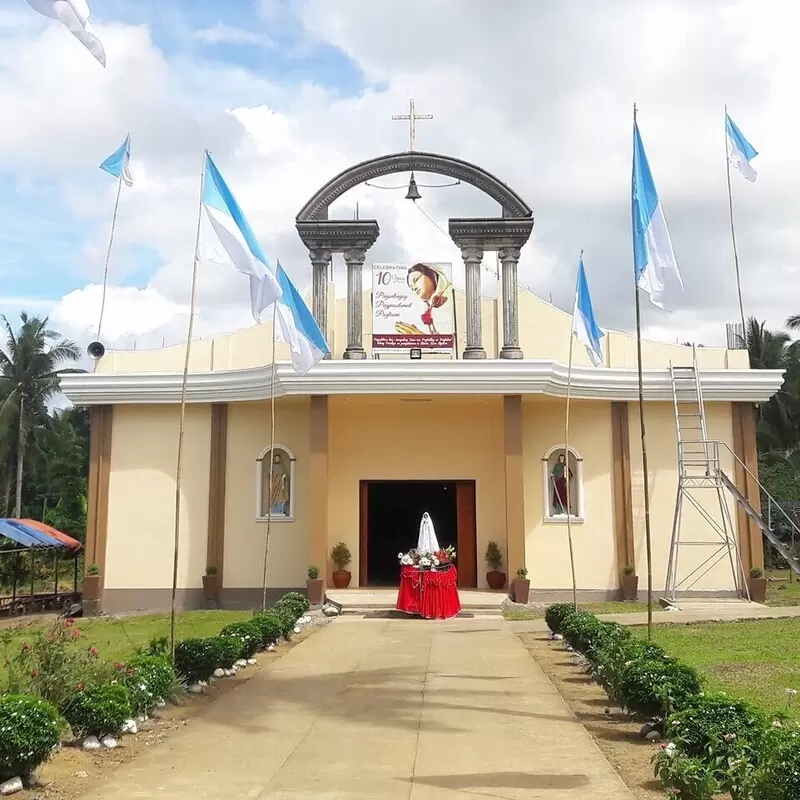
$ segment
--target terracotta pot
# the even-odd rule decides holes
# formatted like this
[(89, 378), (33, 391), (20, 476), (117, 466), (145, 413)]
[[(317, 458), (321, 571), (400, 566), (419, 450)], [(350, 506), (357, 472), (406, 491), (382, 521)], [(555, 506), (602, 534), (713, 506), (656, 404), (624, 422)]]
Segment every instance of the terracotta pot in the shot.
[(625, 601), (636, 601), (638, 598), (638, 583), (639, 579), (637, 575), (633, 574), (623, 574), (621, 577), (621, 587), (622, 599)]
[(767, 580), (765, 577), (757, 578), (752, 578), (748, 578), (748, 584), (751, 602), (764, 603), (766, 600)]
[(321, 605), (324, 603), (325, 591), (324, 581), (321, 579), (307, 579), (307, 594), (309, 602), (312, 606)]
[(83, 588), (83, 600), (89, 600), (96, 601), (100, 599), (100, 588), (101, 576), (97, 575), (87, 575), (84, 577)]
[(335, 588), (339, 589), (343, 589), (348, 587), (351, 581), (351, 574), (349, 571), (341, 570), (337, 570), (332, 573), (332, 577)]
[(211, 601), (217, 601), (219, 596), (221, 580), (219, 574), (209, 575), (208, 574), (203, 576), (203, 590), (205, 599)]
[(500, 590), (504, 588), (506, 579), (506, 573), (494, 570), (486, 573), (486, 577), (487, 583), (490, 589), (495, 590)]
[(512, 586), (512, 598), (515, 603), (522, 604), (526, 604), (529, 602), (530, 586), (530, 579), (514, 579)]

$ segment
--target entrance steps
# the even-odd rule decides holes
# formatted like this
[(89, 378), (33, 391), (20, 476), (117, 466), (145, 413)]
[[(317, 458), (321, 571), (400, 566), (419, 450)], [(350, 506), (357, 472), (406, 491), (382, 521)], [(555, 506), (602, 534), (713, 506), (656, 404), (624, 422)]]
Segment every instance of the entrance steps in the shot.
[[(354, 588), (352, 589), (327, 589), (327, 597), (342, 606), (342, 614), (372, 615), (376, 612), (387, 612), (395, 610), (397, 595), (397, 588)], [(462, 611), (474, 616), (500, 616), (502, 612), (501, 606), (508, 596), (504, 591), (496, 592), (485, 590), (466, 589), (459, 592)]]

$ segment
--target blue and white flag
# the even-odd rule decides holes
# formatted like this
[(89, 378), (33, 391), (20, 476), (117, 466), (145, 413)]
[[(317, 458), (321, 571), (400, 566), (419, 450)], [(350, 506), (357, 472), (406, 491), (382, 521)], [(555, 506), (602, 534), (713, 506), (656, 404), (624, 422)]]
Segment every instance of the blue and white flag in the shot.
[(201, 257), (216, 263), (231, 264), (240, 272), (248, 276), (250, 281), (251, 311), (254, 318), (258, 323), (263, 311), (281, 296), (281, 287), (275, 275), (269, 267), (266, 257), (251, 227), (208, 152), (206, 152), (199, 253)]
[(42, 15), (58, 20), (87, 48), (102, 66), (106, 67), (106, 56), (102, 43), (96, 34), (90, 20), (91, 13), (87, 0), (27, 0), (28, 4)]
[(634, 122), (634, 143), (632, 185), (632, 220), (635, 278), (637, 286), (648, 293), (651, 302), (660, 309), (671, 309), (677, 305), (683, 293), (683, 283), (676, 261), (665, 218), (657, 193), (636, 122)]
[(572, 328), (579, 341), (584, 345), (592, 364), (596, 367), (604, 363), (603, 345), (602, 340), (605, 335), (598, 326), (595, 318), (584, 265), (582, 257), (579, 262)]
[(292, 364), (296, 373), (305, 374), (329, 353), (328, 345), (312, 314), (283, 268), (278, 261), (277, 268), (277, 277), (282, 293), (276, 305), (276, 312), (278, 323), (276, 334), (278, 340), (290, 346)]
[(729, 164), (737, 169), (745, 179), (751, 182), (755, 182), (757, 175), (750, 162), (758, 153), (745, 137), (726, 111), (726, 127), (728, 156)]
[(126, 186), (131, 187), (133, 184), (133, 179), (130, 172), (130, 133), (119, 148), (103, 162), (100, 164), (100, 168), (115, 177), (122, 179)]

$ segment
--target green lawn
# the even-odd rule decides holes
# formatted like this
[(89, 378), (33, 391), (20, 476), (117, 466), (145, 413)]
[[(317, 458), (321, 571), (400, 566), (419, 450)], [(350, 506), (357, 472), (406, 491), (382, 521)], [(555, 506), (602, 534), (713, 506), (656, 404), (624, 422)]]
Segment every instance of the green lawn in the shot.
[[(123, 618), (89, 618), (76, 620), (75, 625), (81, 632), (81, 636), (75, 643), (76, 647), (96, 647), (102, 659), (111, 662), (124, 661), (132, 655), (138, 646), (147, 645), (151, 638), (170, 637), (170, 614), (157, 615), (135, 616)], [(214, 636), (225, 626), (231, 623), (249, 619), (253, 613), (249, 611), (230, 611), (216, 610), (184, 612), (178, 615), (176, 625), (176, 637), (178, 641), (188, 638)], [(12, 641), (11, 647), (31, 639), (34, 630), (31, 626), (11, 631)], [(0, 656), (0, 686), (4, 675), (4, 668)], [(58, 620), (55, 616), (44, 624), (49, 627)]]
[[(578, 604), (579, 611), (598, 615), (642, 612), (646, 613), (647, 605), (642, 603), (615, 601), (602, 602)], [(525, 610), (509, 609), (504, 611), (504, 619), (511, 621), (523, 621), (540, 619), (544, 618), (544, 610), (536, 609)]]
[(654, 631), (654, 640), (672, 655), (697, 668), (706, 679), (709, 688), (728, 692), (753, 702), (769, 713), (785, 710), (800, 721), (800, 703), (787, 695), (786, 689), (800, 689), (800, 648), (797, 643), (800, 632), (800, 619), (786, 619), (659, 626)]
[(786, 569), (784, 570), (771, 570), (767, 571), (767, 575), (770, 579), (767, 590), (767, 605), (772, 606), (795, 606), (800, 605), (800, 576), (792, 575), (793, 580), (790, 580), (790, 570)]

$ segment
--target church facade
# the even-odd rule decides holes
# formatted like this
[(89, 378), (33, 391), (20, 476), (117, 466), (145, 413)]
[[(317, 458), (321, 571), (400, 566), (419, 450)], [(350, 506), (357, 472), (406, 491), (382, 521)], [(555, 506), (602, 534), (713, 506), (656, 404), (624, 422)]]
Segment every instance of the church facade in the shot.
[[(556, 486), (564, 471), (565, 398), (571, 316), (526, 292), (519, 293), (521, 359), (497, 359), (502, 345), (501, 300), (482, 300), (484, 360), (372, 358), (369, 329), (364, 334), (365, 360), (342, 359), (347, 342), (347, 300), (330, 303), (332, 357), (303, 377), (292, 373), (287, 351), (279, 343), (275, 368), (262, 360), (271, 349), (271, 323), (194, 343), (191, 356), (182, 487), (178, 597), (181, 607), (203, 607), (202, 576), (213, 565), (221, 577), (221, 605), (234, 608), (260, 603), (267, 513), (273, 506), (267, 580), (271, 594), (304, 587), (308, 565), (319, 565), (330, 586), (332, 546), (344, 541), (352, 554), (352, 586), (391, 584), (399, 552), (415, 545), (420, 515), (430, 509), (441, 542), (456, 545), (461, 585), (486, 588), (485, 550), (490, 540), (498, 543), (509, 578), (522, 566), (528, 569), (534, 599), (569, 597), (571, 584), (565, 509)], [(92, 423), (88, 559), (97, 562), (102, 576), (102, 609), (108, 613), (169, 608), (172, 581), (176, 462), (183, 346), (151, 351), (110, 352), (91, 375), (64, 376), (64, 390), (73, 403), (90, 406)], [(642, 461), (639, 427), (635, 338), (610, 331), (605, 338), (606, 367), (593, 368), (581, 347), (575, 348), (569, 446), (570, 498), (577, 581), (581, 598), (616, 598), (627, 566), (645, 576)], [(643, 355), (655, 587), (664, 587), (677, 484), (676, 432), (668, 365), (692, 364), (692, 348), (644, 341)], [(756, 471), (754, 404), (768, 399), (780, 386), (780, 374), (748, 370), (746, 351), (704, 348), (697, 351), (710, 437), (726, 443), (749, 468)], [(730, 502), (729, 513), (735, 522), (745, 569), (763, 564), (761, 534)], [(694, 586), (696, 592), (729, 595), (737, 590), (727, 561), (722, 560)], [(711, 532), (699, 513), (685, 513), (684, 538), (707, 541)], [(709, 555), (701, 546), (683, 556), (682, 570), (690, 571)], [(270, 388), (275, 383), (275, 446), (271, 449)], [(723, 468), (749, 490), (731, 455)], [(455, 293), (456, 307), (464, 331), (465, 296)], [(364, 311), (369, 310), (370, 293), (363, 293)]]
[[(311, 564), (331, 583), (333, 546), (343, 542), (351, 552), (351, 586), (397, 585), (399, 553), (414, 546), (422, 513), (430, 512), (441, 544), (455, 546), (461, 586), (486, 588), (488, 543), (497, 543), (509, 581), (521, 567), (528, 570), (533, 598), (547, 600), (571, 596), (568, 528), (573, 536), (577, 587), (582, 598), (617, 598), (623, 573), (646, 575), (644, 493), (639, 413), (636, 338), (611, 331), (604, 338), (604, 366), (595, 368), (578, 345), (572, 370), (569, 448), (565, 450), (565, 413), (571, 316), (517, 287), (517, 263), (533, 227), (533, 212), (513, 190), (482, 168), (447, 156), (409, 151), (362, 162), (339, 174), (319, 190), (297, 215), (296, 230), (308, 249), (312, 268), (311, 309), (333, 356), (301, 376), (292, 371), (288, 350), (280, 344), (272, 362), (272, 323), (193, 343), (189, 365), (178, 540), (177, 601), (184, 608), (203, 606), (203, 577), (209, 567), (219, 576), (222, 606), (253, 607), (261, 604), (266, 530), (270, 530), (266, 583), (271, 595), (303, 587)], [(62, 376), (62, 389), (72, 402), (92, 409), (87, 563), (97, 563), (101, 577), (101, 609), (110, 613), (169, 608), (172, 594), (175, 526), (176, 470), (184, 348), (107, 353), (92, 374)], [(329, 208), (347, 190), (374, 177), (412, 171), (409, 198), (417, 191), (412, 170), (448, 176), (480, 189), (501, 207), (497, 218), (449, 219), (449, 234), (461, 250), (465, 290), (455, 292), (446, 265), (420, 263), (378, 272), (369, 291), (363, 289), (364, 263), (379, 233), (377, 221), (330, 219)], [(759, 509), (754, 405), (766, 401), (781, 387), (781, 372), (749, 370), (747, 351), (703, 348), (696, 351), (709, 438), (721, 443), (720, 466), (754, 508)], [(644, 341), (641, 346), (646, 414), (654, 587), (665, 587), (679, 470), (670, 365), (692, 366), (693, 348)], [(721, 502), (713, 491), (699, 505), (683, 508), (682, 539), (698, 545), (681, 550), (680, 574), (693, 575), (692, 592), (719, 594), (741, 592), (748, 569), (763, 565), (761, 533), (729, 495)], [(707, 517), (716, 513), (730, 518), (741, 563), (737, 578), (730, 558), (715, 559)], [(496, 301), (483, 297), (481, 264), (487, 252), (496, 252), (500, 268)], [(332, 254), (342, 253), (347, 269), (347, 299), (335, 300), (329, 277)], [(390, 316), (421, 301), (412, 318)], [(397, 291), (379, 292), (394, 280)]]

